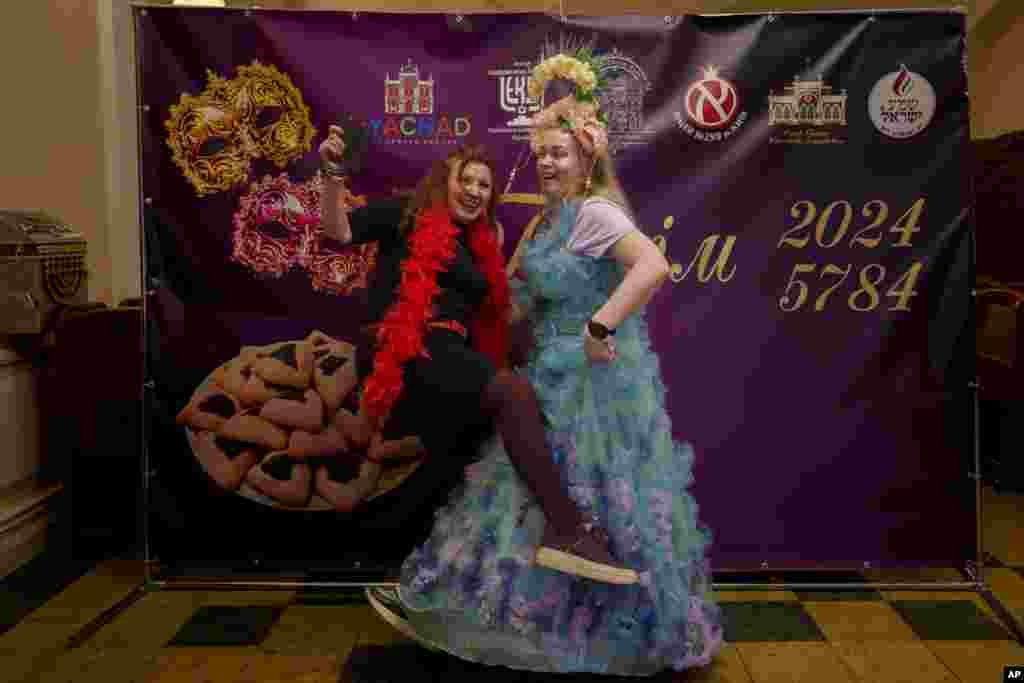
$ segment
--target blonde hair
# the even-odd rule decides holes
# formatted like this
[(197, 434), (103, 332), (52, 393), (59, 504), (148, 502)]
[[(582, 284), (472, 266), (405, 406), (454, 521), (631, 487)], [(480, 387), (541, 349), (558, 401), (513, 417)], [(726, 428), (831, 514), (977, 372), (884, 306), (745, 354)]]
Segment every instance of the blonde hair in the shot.
[[(585, 191), (585, 196), (602, 198), (618, 205), (629, 213), (632, 213), (616, 172), (614, 164), (608, 152), (596, 153), (596, 159), (592, 160), (593, 166), (590, 176), (590, 182), (589, 191)], [(586, 154), (580, 149), (581, 157)]]

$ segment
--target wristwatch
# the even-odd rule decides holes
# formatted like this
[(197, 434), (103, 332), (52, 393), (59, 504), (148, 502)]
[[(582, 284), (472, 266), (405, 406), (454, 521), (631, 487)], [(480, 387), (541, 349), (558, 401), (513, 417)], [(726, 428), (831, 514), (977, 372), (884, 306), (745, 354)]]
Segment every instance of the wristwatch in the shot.
[(602, 341), (607, 337), (615, 334), (615, 331), (593, 320), (589, 320), (587, 325), (587, 329), (590, 335), (598, 341)]

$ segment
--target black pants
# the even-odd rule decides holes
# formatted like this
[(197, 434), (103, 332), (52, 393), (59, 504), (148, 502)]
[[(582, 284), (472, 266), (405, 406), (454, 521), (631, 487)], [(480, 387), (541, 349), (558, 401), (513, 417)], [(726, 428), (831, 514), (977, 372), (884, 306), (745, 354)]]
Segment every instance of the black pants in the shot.
[[(498, 371), (486, 357), (472, 350), (459, 335), (445, 331), (434, 331), (425, 342), (430, 358), (417, 360), (405, 366), (405, 388), (385, 429), (385, 438), (393, 438), (411, 433), (418, 434), (428, 451), (427, 458), (414, 474), (393, 493), (406, 515), (404, 527), (416, 527), (417, 538), (425, 536), (434, 517), (433, 510), (444, 503), (451, 490), (458, 484), (465, 466), (478, 456), (482, 437), (497, 431), (519, 476), (537, 499), (554, 533), (565, 538), (575, 537), (585, 519), (575, 502), (569, 495), (560, 470), (553, 460), (544, 431), (542, 414), (534, 390), (525, 379), (507, 371)], [(386, 514), (397, 515), (393, 506)]]
[(483, 409), (483, 393), (496, 374), (496, 369), (490, 359), (472, 349), (462, 336), (447, 330), (432, 330), (425, 339), (425, 346), (431, 358), (419, 358), (406, 364), (404, 368), (404, 390), (393, 410), (383, 435), (387, 439), (413, 434), (418, 435), (433, 458), (442, 458), (454, 453), (467, 434), (486, 427), (488, 420)]
[(426, 335), (425, 346), (431, 357), (417, 359), (405, 365), (403, 392), (393, 408), (382, 435), (386, 440), (418, 435), (429, 453), (420, 467), (395, 490), (366, 504), (364, 517), (371, 527), (410, 533), (416, 544), (429, 533), (436, 509), (443, 505), (461, 480), (464, 468), (478, 456), (481, 445), (494, 430), (493, 420), (484, 411), (484, 392), (497, 373), (490, 359), (472, 349), (463, 337), (451, 331), (434, 329)]

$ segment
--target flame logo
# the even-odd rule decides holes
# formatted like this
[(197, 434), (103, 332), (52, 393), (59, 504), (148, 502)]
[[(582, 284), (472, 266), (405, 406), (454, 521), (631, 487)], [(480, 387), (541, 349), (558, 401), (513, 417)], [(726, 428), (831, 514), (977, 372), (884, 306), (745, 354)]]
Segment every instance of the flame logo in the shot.
[(900, 97), (905, 97), (913, 90), (914, 80), (905, 65), (901, 65), (899, 74), (893, 83), (893, 92)]

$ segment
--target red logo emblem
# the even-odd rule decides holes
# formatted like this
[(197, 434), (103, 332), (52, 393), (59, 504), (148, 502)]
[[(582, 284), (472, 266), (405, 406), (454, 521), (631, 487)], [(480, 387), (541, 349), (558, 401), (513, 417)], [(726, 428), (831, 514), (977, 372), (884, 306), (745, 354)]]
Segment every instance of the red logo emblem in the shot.
[(703, 79), (691, 84), (687, 91), (685, 100), (688, 117), (693, 124), (702, 129), (713, 130), (726, 127), (735, 119), (740, 107), (739, 96), (733, 84), (718, 76), (716, 67), (706, 67), (703, 71)]

